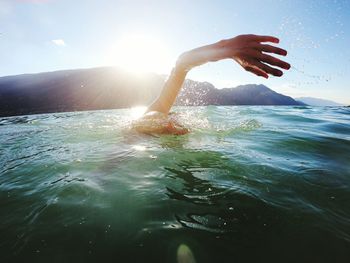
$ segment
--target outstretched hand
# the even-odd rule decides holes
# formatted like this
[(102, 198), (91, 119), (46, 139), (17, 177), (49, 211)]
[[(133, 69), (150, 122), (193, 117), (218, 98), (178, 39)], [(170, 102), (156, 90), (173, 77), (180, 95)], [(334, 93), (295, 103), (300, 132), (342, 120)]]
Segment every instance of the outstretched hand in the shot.
[[(176, 66), (178, 66), (186, 69), (187, 71), (196, 66), (212, 61), (216, 61), (229, 58), (233, 59), (246, 70), (258, 76), (268, 78), (268, 74), (279, 77), (283, 75), (283, 72), (279, 68), (288, 70), (290, 68), (290, 64), (266, 53), (287, 56), (287, 51), (278, 47), (267, 44), (263, 44), (264, 42), (279, 43), (279, 39), (272, 36), (262, 36), (249, 34), (247, 35), (240, 35), (231, 39), (223, 40), (211, 45), (189, 51), (180, 56)], [(273, 66), (279, 67), (277, 68), (271, 66)]]
[(234, 38), (228, 40), (224, 40), (222, 45), (225, 50), (226, 48), (227, 56), (231, 57), (241, 65), (245, 70), (250, 72), (258, 76), (268, 78), (268, 74), (280, 77), (284, 73), (280, 70), (270, 66), (270, 65), (279, 67), (280, 68), (288, 70), (290, 68), (290, 64), (265, 53), (270, 53), (285, 56), (287, 55), (287, 51), (283, 49), (271, 45), (265, 44), (261, 44), (264, 42), (279, 43), (279, 39), (275, 37), (269, 36), (247, 35), (241, 35)]

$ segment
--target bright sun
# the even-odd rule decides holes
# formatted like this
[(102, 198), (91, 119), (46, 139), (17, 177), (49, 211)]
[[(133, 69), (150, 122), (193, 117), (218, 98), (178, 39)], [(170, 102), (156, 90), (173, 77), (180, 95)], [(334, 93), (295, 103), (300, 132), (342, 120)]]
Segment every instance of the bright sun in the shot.
[(139, 72), (153, 72), (164, 73), (168, 71), (171, 67), (171, 58), (170, 54), (163, 43), (158, 39), (146, 35), (140, 34), (131, 34), (120, 38), (116, 43), (116, 46), (113, 47), (114, 51), (113, 58), (115, 60), (115, 64), (129, 71), (138, 73)]

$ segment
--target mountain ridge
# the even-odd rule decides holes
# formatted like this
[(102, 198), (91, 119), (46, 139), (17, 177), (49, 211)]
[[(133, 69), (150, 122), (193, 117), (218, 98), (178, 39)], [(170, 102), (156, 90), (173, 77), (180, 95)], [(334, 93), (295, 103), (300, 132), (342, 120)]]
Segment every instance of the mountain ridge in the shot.
[[(167, 76), (150, 73), (137, 76), (119, 69), (111, 67), (101, 67), (99, 68), (62, 70), (57, 71), (0, 77), (0, 116), (6, 116), (67, 111), (77, 111), (124, 108), (140, 105), (148, 105), (158, 96)], [(186, 79), (182, 89), (176, 100), (175, 105), (187, 106), (206, 105), (304, 105), (290, 97), (276, 92), (263, 85), (248, 84), (230, 88), (218, 89), (209, 82), (202, 82)]]
[(298, 101), (302, 102), (311, 106), (344, 106), (343, 104), (333, 101), (319, 98), (311, 97), (298, 97), (300, 98), (295, 98), (296, 101)]

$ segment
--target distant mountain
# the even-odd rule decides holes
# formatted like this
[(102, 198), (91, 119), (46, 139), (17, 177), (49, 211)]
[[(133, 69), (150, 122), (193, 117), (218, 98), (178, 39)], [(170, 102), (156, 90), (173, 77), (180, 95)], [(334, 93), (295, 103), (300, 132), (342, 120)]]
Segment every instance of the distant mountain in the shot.
[(295, 98), (295, 100), (299, 101), (311, 106), (343, 106), (342, 104), (329, 100), (322, 99), (318, 98), (308, 97), (301, 97), (299, 98)]
[(177, 104), (180, 105), (304, 105), (304, 103), (297, 102), (293, 98), (277, 93), (274, 91), (263, 85), (247, 84), (249, 85), (242, 85), (232, 88), (217, 89), (211, 84), (207, 82), (198, 82), (190, 80), (186, 80), (185, 84), (177, 99)]
[(118, 69), (108, 67), (103, 68), (68, 70), (35, 74), (27, 74), (0, 78), (0, 116), (4, 116), (37, 113), (90, 110), (122, 108), (150, 103), (155, 98), (163, 84), (165, 77), (154, 74), (149, 74), (141, 76), (135, 76)]
[[(155, 74), (145, 74), (141, 76), (136, 76), (116, 68), (106, 67), (101, 68), (70, 70), (33, 74), (27, 74), (0, 78), (0, 116), (4, 116), (69, 111), (93, 110), (123, 108), (139, 105), (148, 105), (157, 97), (167, 77)], [(207, 82), (199, 82), (187, 79), (176, 101), (176, 105), (296, 105), (304, 105), (291, 98), (275, 92), (263, 85), (245, 85), (234, 88), (217, 89), (211, 84)]]

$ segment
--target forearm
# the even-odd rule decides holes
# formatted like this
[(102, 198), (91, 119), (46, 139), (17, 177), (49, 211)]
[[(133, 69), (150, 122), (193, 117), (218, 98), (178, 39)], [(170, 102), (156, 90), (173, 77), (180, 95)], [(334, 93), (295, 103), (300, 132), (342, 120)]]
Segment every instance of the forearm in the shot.
[(169, 77), (165, 83), (163, 88), (158, 98), (148, 107), (147, 112), (154, 111), (162, 112), (163, 113), (167, 114), (174, 103), (179, 92), (184, 82), (185, 78), (187, 74), (187, 71), (180, 67), (174, 67)]
[(190, 70), (195, 67), (207, 63), (205, 62), (215, 61), (220, 59), (220, 53), (217, 52), (217, 46), (220, 42), (214, 44), (205, 46), (188, 51), (182, 54), (179, 58), (177, 62), (165, 84), (158, 98), (148, 107), (147, 112), (154, 111), (161, 112), (167, 114), (174, 103), (178, 94), (179, 93), (184, 82), (186, 76), (189, 71)]
[(224, 48), (225, 40), (221, 40), (221, 41), (208, 45), (193, 49), (182, 54), (179, 58), (177, 64), (184, 68), (184, 69), (188, 71), (193, 68), (204, 64), (208, 62), (214, 62), (225, 58), (225, 50)]

